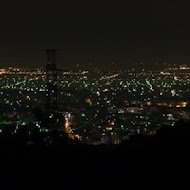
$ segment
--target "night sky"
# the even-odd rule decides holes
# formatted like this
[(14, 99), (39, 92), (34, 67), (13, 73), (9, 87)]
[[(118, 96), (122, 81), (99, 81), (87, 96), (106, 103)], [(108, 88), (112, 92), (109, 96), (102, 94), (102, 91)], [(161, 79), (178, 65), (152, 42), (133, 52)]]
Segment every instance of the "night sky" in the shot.
[(165, 62), (173, 64), (190, 64), (190, 16), (189, 5), (185, 4), (180, 1), (173, 1), (167, 2), (163, 0), (155, 1), (133, 1), (123, 4), (118, 1), (111, 2), (109, 1), (82, 1), (68, 1), (54, 1), (49, 2), (45, 1), (15, 1), (13, 2), (5, 1), (1, 3), (0, 20), (0, 67), (9, 66), (24, 66), (37, 67), (44, 66), (45, 62), (45, 54), (42, 49), (51, 48), (63, 49), (58, 53), (57, 57), (58, 67), (64, 67), (75, 66), (78, 64), (86, 64), (90, 62), (94, 64), (107, 66), (113, 62), (117, 63), (121, 66), (126, 66), (126, 68), (134, 63), (140, 63), (141, 61), (148, 64)]

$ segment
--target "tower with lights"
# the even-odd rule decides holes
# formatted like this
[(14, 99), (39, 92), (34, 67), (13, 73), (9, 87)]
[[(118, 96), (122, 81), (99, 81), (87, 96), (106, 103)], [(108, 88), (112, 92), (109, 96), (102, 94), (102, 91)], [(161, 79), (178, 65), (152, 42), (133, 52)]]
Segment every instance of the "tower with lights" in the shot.
[(45, 91), (46, 93), (45, 105), (46, 123), (46, 127), (49, 128), (53, 128), (55, 125), (57, 121), (58, 108), (57, 103), (57, 68), (55, 58), (56, 54), (56, 50), (54, 49), (47, 49), (46, 52), (47, 56), (46, 75), (46, 87)]

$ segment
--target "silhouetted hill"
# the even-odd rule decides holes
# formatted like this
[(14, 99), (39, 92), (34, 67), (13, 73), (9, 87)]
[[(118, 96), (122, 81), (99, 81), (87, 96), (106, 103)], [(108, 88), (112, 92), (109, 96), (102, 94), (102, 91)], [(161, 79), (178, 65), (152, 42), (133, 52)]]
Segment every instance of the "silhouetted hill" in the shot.
[[(157, 189), (188, 189), (190, 184), (188, 174), (190, 167), (190, 160), (189, 151), (190, 137), (189, 122), (180, 121), (173, 127), (168, 127), (164, 126), (159, 130), (157, 135), (153, 137), (140, 136), (134, 136), (130, 141), (126, 141), (118, 145), (102, 145), (96, 146), (80, 144), (69, 144), (58, 139), (56, 143), (48, 145), (41, 143), (45, 136), (39, 136), (36, 144), (30, 141), (27, 144), (25, 135), (19, 136), (2, 135), (0, 138), (1, 155), (0, 159), (1, 179), (1, 189), (86, 189), (122, 189), (142, 189), (146, 188)], [(53, 138), (58, 138), (55, 133)]]

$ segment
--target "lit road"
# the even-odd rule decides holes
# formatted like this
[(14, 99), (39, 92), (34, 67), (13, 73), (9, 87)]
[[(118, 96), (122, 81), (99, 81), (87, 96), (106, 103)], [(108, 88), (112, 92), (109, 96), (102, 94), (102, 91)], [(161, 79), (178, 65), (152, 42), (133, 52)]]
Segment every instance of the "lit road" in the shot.
[(69, 138), (72, 139), (77, 139), (75, 138), (79, 139), (79, 135), (78, 134), (74, 134), (74, 133), (71, 128), (70, 126), (71, 124), (71, 120), (67, 118), (65, 118), (65, 132), (67, 133)]

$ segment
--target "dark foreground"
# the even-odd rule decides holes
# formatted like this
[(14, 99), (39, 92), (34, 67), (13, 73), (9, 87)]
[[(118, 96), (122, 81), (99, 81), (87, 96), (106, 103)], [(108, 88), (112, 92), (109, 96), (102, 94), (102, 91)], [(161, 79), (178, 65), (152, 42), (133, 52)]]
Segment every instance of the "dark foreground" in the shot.
[(120, 145), (98, 146), (93, 146), (78, 144), (70, 144), (64, 143), (48, 146), (41, 146), (37, 144), (27, 145), (23, 143), (22, 138), (10, 139), (1, 137), (0, 168), (1, 177), (0, 190), (9, 189), (67, 189), (148, 189), (190, 189), (190, 179), (189, 175), (190, 169), (190, 159), (189, 152), (190, 136), (189, 123), (186, 126), (176, 127), (176, 129), (164, 129), (155, 137), (135, 137), (129, 142), (124, 142)]

